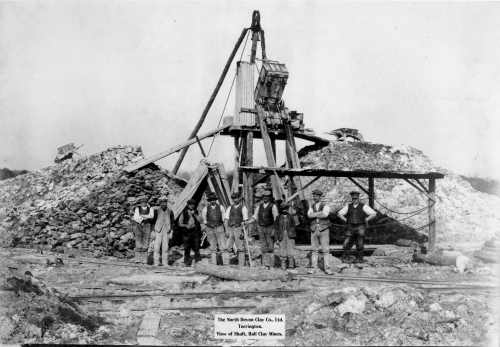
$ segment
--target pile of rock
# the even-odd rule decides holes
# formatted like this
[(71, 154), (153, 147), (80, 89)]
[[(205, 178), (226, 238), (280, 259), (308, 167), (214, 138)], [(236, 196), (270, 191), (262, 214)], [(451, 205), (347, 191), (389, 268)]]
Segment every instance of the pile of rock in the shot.
[(485, 242), (483, 246), (480, 250), (476, 251), (474, 255), (475, 257), (480, 259), (485, 262), (492, 263), (500, 263), (500, 235), (496, 234), (495, 237)]
[(125, 146), (112, 148), (100, 153), (84, 158), (68, 160), (56, 165), (2, 182), (0, 188), (2, 199), (0, 203), (3, 220), (0, 230), (6, 242), (23, 245), (56, 248), (79, 248), (122, 257), (131, 256), (131, 251), (134, 247), (134, 237), (130, 229), (131, 212), (137, 200), (144, 197), (148, 198), (150, 204), (156, 204), (159, 198), (167, 192), (177, 194), (186, 182), (154, 167), (148, 167), (130, 174), (121, 171), (124, 166), (143, 157), (140, 147)]
[[(477, 249), (497, 231), (500, 223), (500, 216), (494, 212), (500, 209), (500, 197), (483, 193), (472, 188), (470, 184), (458, 175), (436, 166), (419, 150), (406, 146), (394, 147), (366, 142), (333, 142), (321, 149), (302, 151), (301, 163), (303, 167), (345, 170), (377, 170), (420, 172), (438, 171), (445, 174), (445, 178), (437, 180), (436, 187), (437, 202), (436, 209), (437, 225), (437, 243), (444, 247), (471, 249), (471, 245)], [(426, 232), (428, 220), (426, 208), (427, 198), (403, 180), (387, 179), (375, 179), (376, 206), (377, 210), (422, 232)], [(315, 188), (327, 192), (325, 198), (334, 211), (349, 201), (349, 191), (358, 188), (346, 178), (322, 178), (309, 187), (306, 196)], [(367, 197), (363, 194), (361, 198), (366, 202)], [(360, 180), (367, 187), (367, 180)]]

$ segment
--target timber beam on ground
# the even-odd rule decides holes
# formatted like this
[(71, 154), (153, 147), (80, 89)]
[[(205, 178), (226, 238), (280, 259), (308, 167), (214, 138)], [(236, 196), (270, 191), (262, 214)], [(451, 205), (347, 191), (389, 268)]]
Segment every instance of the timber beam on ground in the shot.
[(71, 299), (80, 300), (88, 300), (101, 298), (105, 299), (142, 297), (207, 297), (216, 296), (229, 297), (262, 296), (285, 296), (304, 293), (308, 290), (302, 289), (276, 289), (272, 290), (264, 290), (232, 291), (213, 291), (191, 292), (168, 292), (164, 291), (158, 292), (135, 292), (123, 294), (119, 293), (105, 293), (85, 294), (69, 296)]
[(359, 178), (373, 178), (396, 179), (412, 179), (416, 178), (427, 179), (441, 179), (445, 177), (442, 173), (434, 172), (421, 173), (411, 172), (386, 171), (364, 170), (336, 170), (326, 169), (304, 168), (300, 169), (292, 168), (253, 167), (245, 166), (241, 166), (240, 170), (244, 172), (267, 174), (273, 174), (275, 171), (278, 176), (311, 176), (334, 177)]

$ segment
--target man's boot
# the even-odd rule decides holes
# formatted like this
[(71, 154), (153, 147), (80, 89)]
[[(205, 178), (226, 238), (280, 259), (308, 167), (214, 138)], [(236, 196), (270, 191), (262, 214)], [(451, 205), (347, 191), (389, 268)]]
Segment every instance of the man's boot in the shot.
[(314, 269), (317, 268), (318, 268), (318, 254), (316, 253), (312, 253), (311, 256), (311, 265), (310, 267)]
[(329, 253), (325, 253), (323, 256), (324, 272), (328, 274), (332, 273), (331, 272), (330, 263), (330, 255)]
[(222, 262), (223, 264), (221, 265), (230, 265), (230, 254), (227, 252), (222, 252)]
[(281, 263), (281, 268), (282, 270), (286, 270), (287, 268), (287, 257), (280, 257)]
[(290, 256), (288, 258), (288, 268), (291, 269), (295, 268), (295, 261), (294, 257)]
[(239, 267), (243, 267), (245, 264), (245, 253), (242, 251), (238, 251), (238, 265)]
[(356, 259), (356, 263), (362, 263), (364, 262), (363, 257), (363, 250), (358, 250), (357, 252)]
[(214, 252), (212, 253), (211, 254), (210, 263), (214, 265), (217, 265), (217, 254), (218, 253)]

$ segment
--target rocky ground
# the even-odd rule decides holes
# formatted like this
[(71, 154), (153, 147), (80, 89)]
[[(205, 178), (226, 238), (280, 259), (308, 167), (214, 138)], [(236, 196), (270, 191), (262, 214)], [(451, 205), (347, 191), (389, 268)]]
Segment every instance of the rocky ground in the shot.
[[(477, 261), (467, 272), (459, 273), (453, 266), (442, 267), (406, 262), (391, 265), (380, 261), (381, 257), (368, 257), (364, 265), (349, 265), (341, 271), (342, 276), (390, 277), (391, 279), (453, 282), (455, 286), (419, 283), (392, 283), (333, 279), (325, 274), (313, 279), (304, 269), (289, 270), (287, 281), (243, 281), (223, 280), (197, 272), (196, 268), (187, 268), (180, 266), (150, 267), (124, 262), (117, 263), (110, 256), (99, 259), (100, 264), (93, 263), (91, 258), (62, 256), (64, 265), (46, 265), (46, 260), (59, 254), (43, 254), (27, 249), (10, 248), (0, 250), (0, 266), (4, 271), (1, 292), (2, 297), (1, 343), (31, 342), (36, 343), (210, 345), (227, 345), (236, 341), (214, 339), (214, 313), (273, 313), (286, 315), (286, 339), (267, 341), (270, 345), (483, 345), (498, 342), (499, 319), (494, 304), (498, 299), (498, 288), (473, 287), (463, 288), (466, 284), (485, 285), (499, 284), (495, 267)], [(93, 317), (94, 326), (88, 326), (79, 321), (68, 319), (48, 306), (39, 303), (47, 300), (41, 293), (13, 291), (10, 278), (21, 278), (26, 270), (30, 271), (41, 286), (74, 305), (87, 317)], [(203, 295), (203, 292), (270, 290), (303, 290), (290, 295), (260, 295), (238, 296)], [(148, 337), (141, 333), (143, 321), (156, 317), (158, 325)], [(42, 319), (48, 316), (53, 318), (41, 338)], [(178, 292), (199, 294), (187, 297), (166, 295)], [(142, 293), (162, 294), (158, 296), (123, 297)], [(239, 343), (261, 345), (263, 341), (247, 340)], [(203, 310), (189, 310), (189, 307), (219, 306)], [(107, 298), (97, 297), (106, 293), (121, 297)]]
[[(404, 171), (441, 171), (447, 176), (437, 182), (437, 245), (443, 250), (458, 250), (470, 260), (465, 267), (433, 265), (413, 262), (414, 245), (410, 243), (376, 248), (363, 265), (345, 264), (334, 258), (331, 276), (319, 271), (308, 273), (308, 248), (301, 246), (297, 256), (297, 268), (281, 274), (272, 280), (224, 280), (200, 268), (182, 267), (182, 249), (172, 248), (170, 266), (161, 268), (135, 264), (125, 260), (133, 256), (134, 242), (130, 229), (131, 208), (136, 198), (146, 197), (152, 205), (168, 191), (174, 199), (186, 182), (152, 165), (129, 175), (122, 170), (125, 165), (144, 157), (139, 147), (120, 146), (86, 157), (76, 158), (0, 182), (0, 278), (0, 343), (36, 342), (48, 343), (228, 345), (236, 341), (215, 340), (213, 318), (216, 312), (245, 313), (277, 313), (286, 315), (286, 339), (265, 342), (274, 345), (459, 345), (498, 344), (499, 318), (495, 305), (498, 300), (498, 273), (500, 247), (499, 222), (500, 198), (477, 191), (459, 176), (437, 167), (420, 151), (405, 147), (398, 148), (364, 142), (336, 143), (302, 152), (302, 166), (336, 169), (364, 169)], [(427, 205), (426, 198), (403, 181), (376, 180), (376, 209), (417, 229), (428, 222), (426, 213), (411, 214)], [(344, 204), (353, 185), (346, 180), (323, 178), (309, 188), (327, 191), (325, 199), (335, 211)], [(249, 242), (254, 261), (258, 262), (260, 254), (256, 242)], [(219, 293), (222, 291), (252, 291), (252, 294)], [(263, 276), (271, 274), (261, 267), (254, 272)], [(261, 345), (262, 341), (247, 340), (239, 343)]]

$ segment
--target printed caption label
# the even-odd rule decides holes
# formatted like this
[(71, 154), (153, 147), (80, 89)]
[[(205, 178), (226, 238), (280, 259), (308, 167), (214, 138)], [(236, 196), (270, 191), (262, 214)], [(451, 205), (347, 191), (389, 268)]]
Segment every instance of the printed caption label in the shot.
[(214, 329), (215, 338), (222, 339), (285, 339), (285, 315), (273, 315), (265, 314), (261, 315), (225, 314), (215, 314)]

